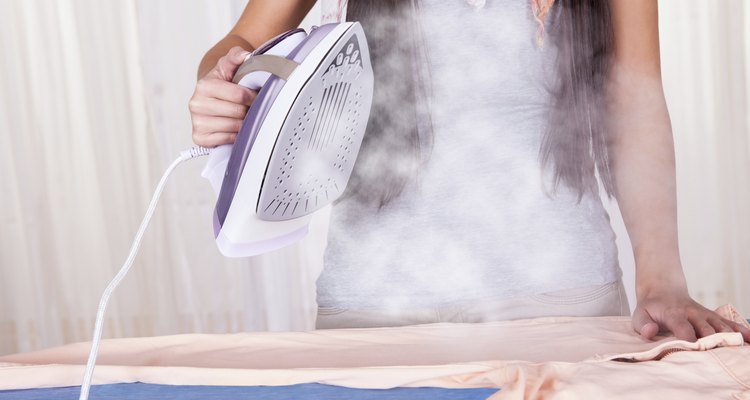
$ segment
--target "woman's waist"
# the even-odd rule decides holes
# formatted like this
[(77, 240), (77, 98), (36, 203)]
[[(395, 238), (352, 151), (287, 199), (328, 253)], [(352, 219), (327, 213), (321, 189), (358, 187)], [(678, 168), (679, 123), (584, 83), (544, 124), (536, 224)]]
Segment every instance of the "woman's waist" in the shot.
[(610, 282), (621, 276), (614, 236), (583, 234), (570, 241), (562, 237), (555, 241), (525, 233), (498, 236), (485, 235), (481, 232), (472, 233), (455, 229), (450, 232), (425, 231), (402, 229), (398, 237), (387, 240), (366, 235), (347, 236), (344, 240), (330, 235), (324, 258), (324, 269), (318, 280), (319, 304), (331, 306), (372, 306), (379, 303), (441, 304), (465, 300), (496, 299), (553, 291), (563, 288)]
[[(496, 270), (494, 274), (477, 273), (456, 268), (455, 273), (446, 273), (438, 268), (413, 276), (408, 274), (389, 272), (406, 279), (380, 279), (369, 274), (367, 279), (333, 272), (337, 269), (327, 265), (317, 284), (317, 299), (319, 307), (329, 309), (412, 309), (503, 300), (560, 291), (566, 289), (604, 285), (621, 279), (622, 273), (615, 258), (606, 265), (587, 266), (581, 265), (571, 268), (531, 270), (525, 272)], [(536, 277), (544, 274), (544, 279), (529, 279), (530, 274)], [(332, 285), (329, 279), (333, 279), (337, 282)]]

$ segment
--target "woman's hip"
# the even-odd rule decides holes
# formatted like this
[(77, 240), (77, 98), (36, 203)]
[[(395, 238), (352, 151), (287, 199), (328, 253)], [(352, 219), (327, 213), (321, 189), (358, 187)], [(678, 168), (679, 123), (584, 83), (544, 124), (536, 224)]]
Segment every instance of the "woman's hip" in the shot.
[(456, 304), (452, 304), (416, 309), (385, 310), (371, 309), (366, 310), (328, 307), (319, 307), (316, 322), (316, 329), (361, 328), (411, 325), (444, 322), (465, 323), (474, 323), (556, 316), (591, 316), (630, 315), (629, 305), (624, 286), (621, 279), (613, 282), (600, 285), (593, 285), (513, 298)]

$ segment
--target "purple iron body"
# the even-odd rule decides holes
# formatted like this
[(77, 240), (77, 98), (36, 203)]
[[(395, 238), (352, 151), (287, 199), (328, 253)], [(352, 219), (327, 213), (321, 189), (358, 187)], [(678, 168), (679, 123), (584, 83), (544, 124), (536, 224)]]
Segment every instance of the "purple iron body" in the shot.
[(235, 75), (234, 82), (260, 91), (248, 112), (234, 144), (213, 149), (202, 175), (210, 180), (218, 194), (214, 217), (214, 231), (219, 249), (225, 256), (236, 257), (257, 255), (292, 244), (305, 236), (312, 215), (337, 199), (345, 189), (364, 135), (372, 100), (373, 77), (365, 35), (359, 23), (346, 22), (315, 27), (308, 36), (300, 29), (290, 31), (271, 40), (251, 54)]

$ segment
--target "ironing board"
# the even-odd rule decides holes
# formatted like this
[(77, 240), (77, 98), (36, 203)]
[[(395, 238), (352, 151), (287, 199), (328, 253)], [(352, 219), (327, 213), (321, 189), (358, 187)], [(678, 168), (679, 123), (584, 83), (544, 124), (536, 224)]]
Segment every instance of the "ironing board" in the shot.
[[(632, 331), (630, 317), (551, 317), (477, 324), (436, 324), (391, 328), (346, 329), (305, 332), (261, 332), (214, 335), (199, 334), (105, 340), (102, 345), (92, 398), (213, 398), (284, 399), (301, 398), (409, 399), (552, 398), (665, 398), (699, 399), (750, 396), (750, 348), (737, 333), (718, 333), (691, 343), (660, 336), (654, 342), (642, 339)], [(85, 342), (29, 353), (0, 357), (0, 399), (75, 398), (89, 347)], [(731, 305), (716, 309), (722, 315), (747, 324)]]

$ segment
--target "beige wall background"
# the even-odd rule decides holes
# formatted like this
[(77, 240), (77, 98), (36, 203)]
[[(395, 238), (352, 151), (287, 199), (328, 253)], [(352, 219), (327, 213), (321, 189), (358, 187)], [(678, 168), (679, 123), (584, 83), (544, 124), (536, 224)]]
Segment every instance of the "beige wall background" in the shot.
[[(0, 4), (0, 355), (90, 339), (98, 296), (124, 260), (158, 177), (179, 150), (190, 146), (190, 121), (186, 106), (193, 89), (196, 67), (203, 52), (228, 31), (245, 4), (240, 0), (195, 0), (191, 1), (3, 0)], [(674, 128), (677, 155), (680, 239), (683, 262), (693, 296), (711, 308), (730, 301), (750, 315), (750, 135), (747, 98), (750, 67), (750, 6), (742, 0), (661, 0), (660, 5), (664, 82)], [(202, 161), (194, 161), (179, 168), (172, 177), (132, 271), (115, 294), (108, 310), (104, 337), (157, 335), (190, 332), (311, 329), (314, 313), (314, 280), (321, 266), (321, 252), (325, 234), (325, 216), (315, 222), (311, 236), (289, 249), (252, 259), (228, 260), (219, 255), (213, 243), (210, 215), (215, 200), (208, 184), (199, 177)], [(633, 264), (627, 236), (615, 204), (608, 204), (618, 238), (621, 262), (633, 304)], [(317, 23), (322, 12), (318, 5), (304, 24)]]

